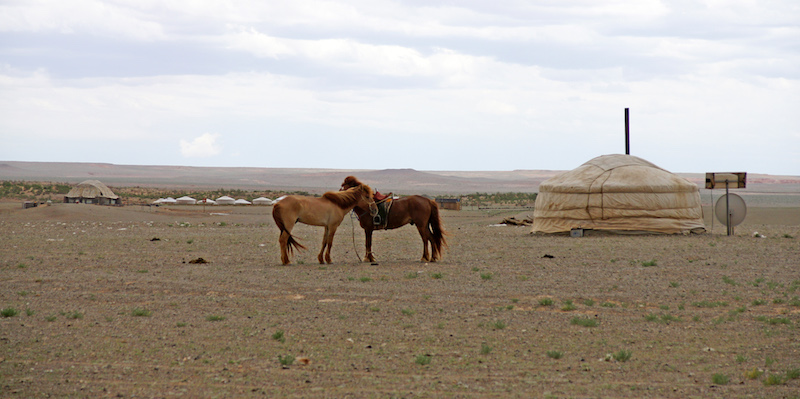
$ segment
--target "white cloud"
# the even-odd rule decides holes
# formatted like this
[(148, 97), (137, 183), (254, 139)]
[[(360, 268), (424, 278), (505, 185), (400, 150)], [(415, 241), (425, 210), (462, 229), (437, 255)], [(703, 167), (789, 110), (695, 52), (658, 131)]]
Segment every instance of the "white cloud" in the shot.
[[(557, 168), (560, 161), (573, 167), (600, 151), (616, 150), (622, 108), (632, 108), (634, 152), (652, 151), (654, 163), (675, 170), (658, 151), (668, 143), (681, 143), (681, 160), (672, 161), (684, 171), (703, 171), (709, 147), (724, 137), (747, 137), (747, 144), (719, 153), (737, 167), (744, 158), (758, 171), (771, 160), (797, 159), (800, 97), (800, 54), (794, 44), (800, 28), (799, 8), (793, 0), (684, 0), (677, 2), (658, 0), (541, 0), (533, 2), (354, 0), (310, 0), (282, 2), (235, 0), (126, 0), (0, 1), (0, 41), (9, 45), (0, 49), (0, 141), (19, 144), (0, 146), (0, 158), (37, 158), (40, 149), (93, 161), (115, 148), (127, 155), (129, 146), (153, 147), (127, 162), (161, 164), (174, 157), (177, 142), (184, 162), (202, 165), (222, 152), (221, 135), (207, 132), (224, 132), (226, 163), (237, 153), (237, 165), (338, 167), (330, 149), (402, 133), (409, 143), (424, 139), (450, 162), (435, 164), (438, 157), (408, 155), (390, 160), (413, 168)], [(299, 141), (314, 143), (307, 157), (284, 151), (265, 158), (253, 154), (282, 140), (290, 147)], [(477, 156), (494, 144), (536, 149), (537, 157)], [(406, 142), (398, 142), (396, 153), (416, 154)], [(797, 163), (773, 168), (798, 174)], [(361, 167), (386, 167), (361, 160)]]
[(181, 153), (185, 158), (206, 157), (210, 157), (218, 155), (221, 150), (221, 146), (216, 142), (220, 135), (217, 134), (206, 133), (196, 138), (193, 141), (189, 142), (185, 140), (180, 140), (180, 147)]

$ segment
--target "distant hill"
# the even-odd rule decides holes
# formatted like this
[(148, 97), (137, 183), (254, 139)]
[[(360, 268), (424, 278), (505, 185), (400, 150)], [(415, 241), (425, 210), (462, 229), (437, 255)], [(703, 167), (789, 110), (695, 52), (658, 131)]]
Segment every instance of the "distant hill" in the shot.
[[(188, 188), (306, 191), (316, 193), (337, 189), (346, 176), (353, 175), (383, 192), (393, 192), (399, 194), (466, 194), (478, 192), (537, 192), (541, 182), (564, 171), (540, 170), (489, 171), (419, 171), (412, 169), (363, 170), (355, 169), (267, 168), (237, 167), (204, 167), (137, 165), (120, 165), (104, 163), (77, 163), (0, 161), (0, 180), (47, 181), (75, 184), (87, 179), (99, 180), (110, 186), (126, 186)], [(800, 176), (776, 176), (757, 174), (748, 174), (748, 190), (771, 193), (800, 193)], [(702, 186), (705, 174), (679, 174)]]

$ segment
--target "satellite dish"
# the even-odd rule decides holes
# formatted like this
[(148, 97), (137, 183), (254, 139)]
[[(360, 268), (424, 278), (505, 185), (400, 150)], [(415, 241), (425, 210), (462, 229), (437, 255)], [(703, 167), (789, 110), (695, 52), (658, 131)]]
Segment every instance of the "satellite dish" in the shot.
[[(747, 211), (746, 205), (743, 199), (738, 195), (730, 193), (719, 198), (715, 206), (715, 215), (720, 222), (727, 226), (728, 222), (726, 212), (729, 208), (730, 215), (730, 228), (739, 225), (745, 218)], [(729, 206), (725, 206), (727, 202)]]

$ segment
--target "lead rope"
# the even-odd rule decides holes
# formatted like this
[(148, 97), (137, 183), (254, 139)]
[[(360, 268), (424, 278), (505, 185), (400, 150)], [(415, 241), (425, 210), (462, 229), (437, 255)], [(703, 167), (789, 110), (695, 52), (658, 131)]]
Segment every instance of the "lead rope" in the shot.
[(355, 216), (356, 220), (357, 218), (357, 214), (356, 216), (355, 210), (351, 210), (350, 217), (351, 220), (352, 234), (353, 249), (359, 263), (363, 260), (362, 259), (358, 253), (355, 241), (355, 225), (353, 220)]

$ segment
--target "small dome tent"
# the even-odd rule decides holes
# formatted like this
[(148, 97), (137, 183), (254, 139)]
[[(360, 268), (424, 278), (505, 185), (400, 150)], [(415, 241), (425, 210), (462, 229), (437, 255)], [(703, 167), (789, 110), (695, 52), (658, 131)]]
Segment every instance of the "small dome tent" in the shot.
[(575, 228), (616, 232), (648, 232), (674, 234), (701, 233), (705, 230), (698, 186), (641, 158), (633, 156), (616, 154), (597, 157), (570, 171), (563, 173), (545, 181), (540, 186), (535, 205), (532, 233), (564, 233)]
[(176, 200), (176, 204), (183, 205), (195, 205), (197, 201), (193, 198), (188, 196), (184, 196), (177, 199)]
[(274, 202), (270, 199), (265, 197), (261, 197), (254, 199), (252, 202), (253, 205), (272, 205), (273, 203)]
[(236, 200), (228, 196), (222, 196), (217, 199), (216, 202), (217, 205), (234, 205)]
[(244, 199), (239, 199), (235, 200), (235, 205), (251, 205), (251, 202)]

